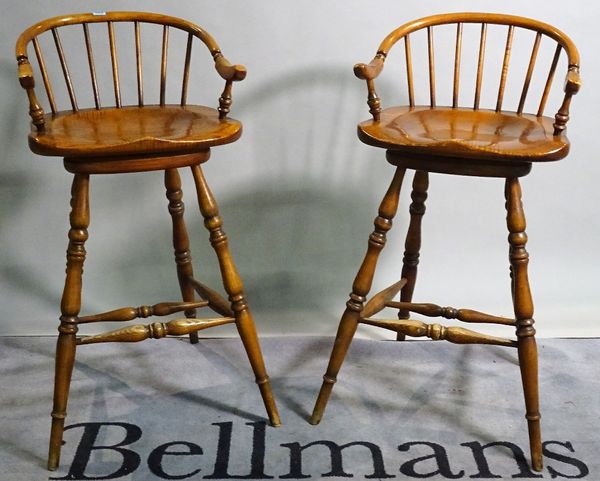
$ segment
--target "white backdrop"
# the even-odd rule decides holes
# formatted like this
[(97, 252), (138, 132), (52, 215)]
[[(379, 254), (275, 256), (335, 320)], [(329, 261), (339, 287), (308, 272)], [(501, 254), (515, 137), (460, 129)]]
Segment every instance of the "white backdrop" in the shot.
[[(26, 96), (17, 83), (13, 46), (19, 32), (39, 20), (59, 14), (100, 10), (140, 10), (158, 12), (190, 19), (211, 32), (230, 61), (247, 65), (248, 79), (234, 86), (232, 116), (244, 122), (244, 136), (233, 145), (215, 148), (205, 172), (215, 193), (261, 334), (333, 334), (366, 246), (376, 209), (393, 172), (381, 150), (360, 144), (355, 134), (355, 123), (368, 117), (365, 85), (352, 74), (353, 63), (370, 61), (384, 35), (408, 20), (445, 11), (498, 11), (545, 20), (569, 34), (581, 50), (583, 89), (574, 100), (569, 128), (571, 155), (561, 162), (538, 166), (522, 182), (528, 222), (530, 273), (540, 336), (599, 336), (600, 304), (597, 279), (599, 262), (598, 235), (600, 124), (598, 120), (600, 72), (597, 65), (599, 2), (541, 0), (400, 2), (392, 0), (198, 1), (2, 1), (0, 126), (2, 170), (0, 178), (0, 335), (54, 334), (64, 271), (70, 178), (59, 159), (36, 157), (27, 148), (28, 121)], [(502, 181), (432, 175), (424, 227), (424, 239), (415, 300), (511, 315)], [(85, 271), (83, 309), (86, 313), (179, 298), (171, 245), (170, 223), (159, 173), (92, 178), (90, 237)], [(184, 189), (197, 278), (220, 288), (218, 272), (186, 175)], [(400, 273), (409, 188), (403, 191), (400, 211), (382, 256), (374, 292), (396, 281)], [(384, 108), (388, 94), (404, 85), (385, 69), (380, 82)], [(386, 332), (363, 329), (360, 334), (375, 338), (390, 337)], [(514, 51), (513, 58), (527, 61), (530, 49)], [(463, 70), (472, 69), (477, 59), (464, 59)], [(207, 335), (228, 335), (227, 327)], [(216, 99), (220, 91), (215, 86), (208, 97)]]

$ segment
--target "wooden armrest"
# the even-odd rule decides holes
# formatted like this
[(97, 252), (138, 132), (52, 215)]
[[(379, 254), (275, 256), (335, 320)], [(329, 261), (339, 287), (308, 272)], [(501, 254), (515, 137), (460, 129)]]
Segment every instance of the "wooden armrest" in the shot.
[(236, 65), (232, 64), (224, 57), (221, 55), (215, 59), (215, 67), (220, 76), (225, 80), (238, 81), (243, 80), (246, 76), (247, 72), (246, 68), (242, 65)]
[(582, 84), (580, 76), (578, 67), (571, 67), (568, 71), (566, 76), (565, 85), (564, 89), (566, 93), (569, 93), (573, 95), (577, 93), (581, 87)]
[(34, 88), (34, 81), (33, 72), (31, 66), (27, 60), (26, 60), (18, 65), (18, 76), (20, 84), (23, 88), (28, 89)]
[(359, 63), (354, 66), (354, 72), (357, 77), (364, 80), (372, 80), (376, 78), (380, 73), (383, 69), (384, 63), (384, 57), (377, 55), (369, 64)]

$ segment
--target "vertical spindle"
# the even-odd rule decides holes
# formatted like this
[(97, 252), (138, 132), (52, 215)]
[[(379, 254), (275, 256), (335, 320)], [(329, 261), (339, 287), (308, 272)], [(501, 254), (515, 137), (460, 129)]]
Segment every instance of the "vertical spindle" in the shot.
[(555, 73), (562, 48), (560, 44), (557, 43), (556, 49), (554, 55), (549, 72), (544, 89), (542, 97), (540, 103), (537, 114), (538, 117), (543, 115), (543, 114)]
[(181, 106), (185, 106), (187, 102), (187, 94), (191, 56), (193, 41), (193, 35), (189, 32), (187, 43), (183, 76), (181, 98)]
[(461, 56), (462, 36), (462, 23), (457, 23), (456, 41), (455, 54), (454, 75), (453, 94), (453, 108), (458, 108), (459, 87), (460, 67)]
[(523, 110), (531, 79), (535, 65), (540, 43), (542, 35), (541, 32), (537, 32), (530, 59), (526, 76), (524, 83), (522, 92), (517, 111), (518, 114), (522, 114)]
[(78, 108), (76, 98), (71, 79), (68, 67), (58, 32), (56, 28), (52, 28), (52, 33), (56, 47), (68, 92), (73, 112), (78, 112)]
[(56, 114), (57, 109), (55, 100), (51, 84), (49, 79), (41, 49), (37, 37), (34, 37), (32, 41), (33, 43), (36, 56), (42, 77), (47, 96), (52, 113)]
[(482, 23), (480, 39), (479, 54), (478, 61), (477, 74), (475, 95), (474, 102), (474, 110), (478, 110), (479, 108), (481, 89), (483, 72), (485, 52), (486, 39), (487, 35), (487, 23)]
[(83, 28), (85, 41), (89, 67), (93, 92), (94, 96), (94, 100), (96, 109), (100, 109), (100, 101), (97, 80), (94, 61), (91, 41), (90, 39), (89, 28), (87, 23), (83, 23)]
[(500, 82), (497, 100), (496, 109), (496, 113), (501, 111), (503, 99), (507, 76), (512, 46), (512, 42), (514, 33), (514, 26), (510, 24), (508, 31), (505, 50)]
[(119, 80), (118, 65), (117, 53), (116, 49), (114, 28), (112, 20), (107, 23), (108, 24), (109, 42), (112, 68), (113, 76), (113, 83), (115, 99), (115, 104), (117, 108), (121, 108), (121, 100)]
[(435, 89), (435, 76), (434, 53), (434, 48), (433, 31), (432, 27), (427, 27), (428, 48), (429, 66), (429, 73), (430, 95), (430, 107), (433, 108), (436, 106)]
[(405, 53), (406, 63), (407, 77), (409, 100), (409, 104), (411, 108), (414, 107), (414, 87), (413, 83), (412, 60), (412, 56), (411, 52), (410, 39), (408, 34), (404, 37), (405, 43)]
[(160, 105), (165, 106), (166, 81), (167, 69), (167, 62), (168, 42), (169, 28), (166, 24), (163, 27), (162, 49), (161, 62), (161, 69), (160, 92)]
[(138, 106), (142, 107), (144, 105), (143, 90), (142, 60), (141, 39), (140, 25), (138, 21), (134, 21), (135, 38), (136, 60), (137, 81), (138, 99)]

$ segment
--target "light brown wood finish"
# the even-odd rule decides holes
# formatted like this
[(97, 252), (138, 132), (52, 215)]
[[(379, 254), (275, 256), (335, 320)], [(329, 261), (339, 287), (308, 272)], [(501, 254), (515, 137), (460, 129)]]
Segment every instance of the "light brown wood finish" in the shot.
[(107, 23), (109, 39), (110, 54), (111, 58), (111, 62), (113, 77), (113, 85), (115, 101), (115, 106), (120, 109), (121, 105), (121, 99), (120, 86), (119, 71), (117, 53), (115, 40), (114, 25), (112, 21), (108, 21)]
[(235, 141), (241, 136), (241, 124), (233, 119), (219, 120), (219, 112), (211, 107), (192, 105), (183, 107), (176, 105), (163, 106), (148, 105), (142, 108), (130, 107), (80, 110), (76, 113), (67, 112), (45, 117), (46, 127), (43, 133), (33, 129), (29, 137), (29, 143), (31, 150), (40, 155), (53, 156), (77, 157), (84, 161), (88, 157), (104, 156), (108, 158), (139, 153), (181, 153), (196, 152)]
[[(32, 125), (29, 144), (32, 151), (42, 155), (64, 157), (64, 167), (73, 174), (71, 225), (67, 255), (67, 272), (63, 296), (56, 356), (55, 383), (48, 465), (51, 470), (58, 468), (72, 370), (77, 346), (107, 342), (135, 342), (169, 336), (189, 335), (192, 343), (198, 342), (197, 331), (235, 322), (249, 358), (271, 423), (278, 426), (280, 422), (261, 352), (253, 319), (248, 308), (241, 281), (232, 260), (215, 201), (201, 172), (200, 165), (210, 157), (210, 148), (236, 141), (241, 135), (241, 123), (227, 117), (232, 104), (232, 84), (246, 77), (245, 67), (228, 62), (212, 37), (199, 27), (187, 21), (163, 15), (132, 12), (109, 12), (101, 15), (68, 15), (43, 21), (26, 30), (17, 41), (16, 52), (19, 81), (27, 94)], [(127, 307), (93, 315), (79, 316), (81, 304), (82, 272), (89, 220), (88, 187), (89, 175), (143, 172), (164, 169), (166, 191), (173, 228), (173, 245), (182, 302), (159, 302), (151, 306)], [(215, 291), (194, 278), (187, 230), (183, 219), (184, 208), (179, 167), (192, 167), (202, 213), (220, 264), (224, 287), (229, 297), (229, 303)], [(188, 104), (187, 89), (190, 82), (191, 49), (194, 39), (199, 39), (210, 51), (216, 72), (226, 83), (216, 108)], [(159, 93), (157, 105), (144, 98), (142, 59), (144, 42), (141, 34), (143, 22), (163, 26)], [(170, 27), (188, 33), (180, 104), (170, 105), (166, 103), (169, 80), (167, 57)], [(112, 79), (108, 90), (114, 93), (115, 106), (103, 107), (100, 102), (101, 90), (93, 56), (93, 41), (88, 24), (105, 23), (108, 35), (103, 39), (108, 45), (111, 57)], [(49, 30), (53, 36), (70, 103), (65, 111), (56, 103), (38, 37)], [(77, 339), (78, 325), (100, 322), (126, 322), (140, 317), (161, 316), (183, 311), (186, 318), (124, 327), (113, 331)], [(82, 25), (88, 65), (79, 66), (69, 61), (61, 44), (59, 29), (69, 25)], [(123, 105), (121, 90), (118, 59), (131, 54), (137, 77), (137, 97), (135, 105)], [(94, 108), (79, 108), (69, 68), (83, 68), (90, 71)], [(27, 46), (32, 43), (52, 113), (45, 114), (35, 92), (34, 70), (29, 62)], [(134, 34), (132, 46), (118, 46), (115, 25), (124, 21)], [(223, 317), (196, 318), (196, 310), (208, 306)], [(202, 300), (195, 301), (196, 291)]]
[(462, 23), (457, 23), (456, 43), (455, 52), (454, 76), (453, 91), (453, 106), (454, 108), (458, 107), (459, 90), (460, 80), (460, 63), (461, 59), (462, 39), (462, 30), (463, 26)]
[(217, 292), (193, 278), (188, 278), (187, 281), (192, 285), (199, 296), (207, 301), (210, 308), (217, 313), (221, 314), (223, 316), (230, 317), (235, 316), (228, 301), (225, 299)]
[(222, 220), (219, 214), (217, 203), (205, 179), (200, 165), (191, 166), (197, 193), (200, 211), (204, 219), (204, 224), (210, 234), (210, 242), (218, 257), (224, 288), (228, 295), (238, 331), (244, 345), (265, 405), (272, 426), (279, 426), (281, 422), (272, 394), (269, 380), (264, 363), (253, 318), (247, 304), (242, 282), (233, 261), (228, 244), (228, 239), (222, 228)]
[(433, 31), (431, 27), (427, 27), (428, 51), (428, 55), (429, 61), (428, 66), (430, 94), (430, 107), (435, 109), (436, 103), (436, 96), (435, 73), (434, 50), (434, 46)]
[(542, 35), (539, 31), (536, 35), (528, 68), (517, 110), (517, 113), (520, 114), (523, 112), (525, 102), (529, 88), (537, 57), (542, 36)]
[[(49, 103), (52, 113), (56, 113), (57, 111), (56, 103), (53, 92), (52, 88), (45, 65), (45, 61), (37, 38), (34, 38), (32, 41), (36, 55), (46, 92)], [(33, 77), (30, 79), (33, 80)]]
[[(218, 45), (211, 35), (198, 26), (188, 21), (167, 15), (139, 12), (108, 12), (102, 15), (92, 14), (78, 14), (59, 16), (42, 21), (25, 30), (18, 39), (15, 49), (15, 53), (19, 66), (19, 76), (21, 83), (27, 91), (30, 105), (30, 113), (34, 125), (39, 132), (45, 130), (44, 113), (36, 97), (33, 71), (30, 67), (27, 47), (30, 41), (35, 43), (36, 37), (51, 29), (55, 41), (71, 102), (72, 111), (77, 111), (77, 104), (68, 68), (58, 33), (59, 28), (71, 25), (101, 23), (107, 23), (113, 73), (113, 86), (116, 107), (120, 107), (120, 89), (118, 73), (118, 65), (114, 32), (114, 24), (120, 22), (132, 23), (135, 34), (136, 65), (138, 72), (138, 104), (143, 105), (141, 69), (141, 43), (139, 31), (139, 23), (150, 23), (184, 30), (198, 39), (208, 48), (214, 61), (214, 66), (217, 72), (226, 82), (226, 88), (231, 94), (231, 82), (243, 80), (246, 75), (246, 69), (241, 65), (231, 64), (223, 55)], [(226, 115), (222, 113), (222, 118)]]
[(480, 101), (481, 90), (483, 75), (483, 71), (485, 55), (485, 48), (487, 36), (487, 23), (482, 23), (481, 29), (479, 49), (478, 63), (477, 72), (475, 92), (474, 103), (473, 107), (475, 110), (479, 109)]
[(136, 74), (138, 94), (138, 106), (141, 107), (144, 105), (143, 80), (143, 70), (141, 40), (140, 21), (134, 21), (135, 38), (136, 60)]
[[(177, 275), (182, 295), (182, 299), (186, 302), (194, 302), (195, 298), (195, 291), (189, 280), (193, 275), (192, 259), (189, 244), (189, 238), (184, 220), (184, 215), (185, 207), (183, 201), (183, 193), (181, 189), (181, 180), (177, 169), (167, 169), (165, 172), (165, 179), (166, 195), (169, 201), (168, 209), (172, 219), (173, 241), (175, 260), (177, 268)], [(190, 308), (185, 311), (186, 318), (196, 318), (196, 308)], [(190, 332), (190, 340), (192, 344), (198, 343), (198, 335), (196, 331)]]
[(92, 46), (89, 33), (89, 29), (88, 24), (83, 24), (83, 28), (86, 47), (87, 54), (92, 86), (94, 97), (94, 101), (96, 109), (100, 109), (101, 104), (99, 95), (97, 78), (96, 73), (95, 65)]
[(162, 53), (161, 60), (161, 69), (160, 92), (160, 105), (163, 106), (165, 105), (166, 88), (167, 72), (167, 58), (168, 48), (169, 28), (166, 24), (163, 28)]
[(506, 181), (505, 193), (507, 216), (507, 225), (509, 232), (508, 240), (510, 245), (509, 255), (512, 277), (512, 290), (516, 323), (516, 333), (518, 341), (519, 364), (522, 378), (526, 408), (526, 418), (528, 423), (532, 465), (536, 471), (541, 471), (543, 463), (542, 456), (538, 385), (538, 360), (533, 315), (534, 311), (533, 302), (528, 279), (527, 267), (529, 262), (529, 255), (526, 249), (527, 237), (525, 232), (526, 222), (521, 197), (521, 187), (518, 179), (509, 177)]
[(354, 281), (350, 298), (347, 302), (345, 311), (341, 318), (326, 373), (323, 378), (323, 382), (310, 419), (310, 424), (318, 424), (322, 417), (338, 374), (358, 325), (367, 295), (370, 291), (379, 255), (386, 242), (386, 233), (392, 228), (392, 220), (397, 212), (400, 190), (406, 169), (397, 168), (391, 183), (380, 205), (378, 215), (375, 219), (374, 224), (375, 228), (369, 238), (367, 252)]
[(83, 345), (107, 342), (139, 342), (148, 339), (159, 339), (169, 336), (177, 336), (197, 334), (197, 331), (212, 327), (228, 324), (235, 322), (235, 318), (198, 319), (188, 318), (170, 320), (165, 323), (156, 322), (148, 325), (139, 324), (97, 335), (81, 337), (77, 341), (77, 345)]
[[(406, 169), (414, 170), (410, 225), (407, 233), (401, 281), (381, 291), (367, 302), (366, 296), (372, 284), (377, 258), (385, 240), (385, 232), (391, 228), (391, 217), (396, 212), (399, 184), (386, 193), (366, 257), (358, 272), (350, 299), (342, 316), (323, 383), (310, 421), (317, 424), (321, 419), (348, 348), (359, 323), (380, 327), (396, 332), (401, 340), (405, 335), (448, 341), (458, 344), (488, 344), (517, 348), (525, 399), (532, 465), (535, 471), (542, 470), (542, 450), (539, 413), (537, 352), (533, 322), (533, 306), (527, 275), (528, 255), (526, 249), (525, 221), (518, 178), (529, 173), (533, 163), (563, 159), (569, 151), (569, 143), (564, 133), (568, 120), (571, 101), (581, 86), (578, 51), (569, 38), (554, 27), (534, 20), (509, 15), (474, 13), (455, 13), (428, 17), (405, 24), (388, 35), (380, 45), (374, 58), (369, 64), (357, 64), (354, 68), (355, 75), (367, 83), (369, 110), (373, 118), (358, 124), (358, 136), (364, 143), (386, 149), (386, 160), (397, 168), (392, 186), (398, 182), (398, 177)], [(505, 178), (507, 221), (509, 235), (512, 288), (515, 319), (492, 315), (470, 309), (459, 309), (412, 301), (421, 241), (421, 220), (425, 210), (429, 172), (478, 177)], [(375, 83), (394, 44), (404, 38), (408, 91), (408, 105), (385, 107), (376, 92)], [(531, 30), (536, 34), (515, 112), (507, 111), (504, 103), (511, 52), (517, 48), (514, 44), (519, 29)], [(473, 104), (462, 107), (459, 96), (463, 25), (468, 23), (481, 24), (476, 75)], [(494, 87), (495, 104), (481, 108), (482, 93), (488, 84), (483, 75), (485, 61), (488, 25), (503, 25), (507, 27), (500, 77)], [(429, 106), (415, 106), (412, 72), (413, 55), (410, 48), (410, 37), (421, 29), (427, 36), (427, 52), (421, 60), (429, 69)], [(526, 100), (543, 36), (557, 43), (537, 112), (525, 114)], [(436, 26), (448, 24), (456, 26), (453, 74), (443, 75), (435, 70), (434, 33)], [(489, 335), (454, 326), (450, 327), (409, 319), (410, 312), (432, 317), (443, 317), (469, 323), (497, 324), (516, 327), (516, 340)], [(566, 52), (568, 67), (563, 100), (554, 118), (543, 116), (562, 49)], [(435, 74), (440, 79), (453, 78), (451, 106), (441, 106), (436, 100)], [(398, 320), (371, 318), (385, 307), (398, 309)], [(400, 302), (391, 300), (400, 290)]]
[[(369, 120), (360, 123), (358, 127), (359, 138), (367, 144), (388, 149), (399, 155), (416, 155), (421, 154), (443, 156), (447, 158), (460, 158), (464, 161), (471, 160), (475, 163), (485, 161), (500, 163), (539, 162), (558, 160), (565, 157), (569, 150), (569, 143), (565, 136), (554, 136), (554, 119), (527, 114), (520, 115), (510, 112), (497, 113), (489, 110), (474, 110), (466, 108), (453, 109), (449, 107), (432, 109), (427, 106), (419, 106), (412, 108), (404, 107), (392, 107), (382, 110), (379, 121)], [(455, 132), (461, 132), (462, 136), (457, 136)]]
[(78, 323), (109, 322), (123, 322), (132, 320), (138, 318), (146, 318), (152, 316), (164, 316), (183, 311), (186, 311), (208, 306), (208, 301), (191, 302), (163, 302), (150, 306), (146, 305), (137, 307), (126, 307), (94, 315), (82, 316), (78, 318)]
[(77, 102), (73, 86), (70, 73), (60, 38), (59, 34), (56, 28), (52, 28), (52, 33), (56, 47), (67, 89), (73, 112), (78, 112), (78, 107)]
[(443, 326), (439, 324), (428, 324), (420, 321), (407, 319), (392, 320), (382, 319), (373, 319), (365, 318), (360, 320), (361, 323), (383, 328), (394, 331), (403, 336), (420, 337), (428, 337), (434, 341), (441, 340), (446, 340), (455, 344), (483, 344), (496, 345), (508, 347), (517, 347), (517, 342), (513, 340), (492, 336), (482, 334), (465, 328), (453, 326), (449, 327)]
[(395, 308), (401, 311), (414, 312), (430, 317), (443, 317), (447, 319), (457, 319), (464, 322), (473, 323), (490, 323), (515, 326), (515, 320), (499, 316), (490, 315), (485, 313), (469, 309), (458, 309), (451, 307), (442, 307), (435, 304), (427, 303), (412, 303), (408, 301), (389, 301), (384, 306)]
[(402, 279), (376, 294), (369, 300), (363, 309), (360, 314), (362, 318), (370, 317), (376, 314), (385, 308), (391, 301), (402, 289), (406, 285), (407, 279), (403, 278)]
[(81, 306), (81, 298), (83, 265), (86, 256), (85, 243), (88, 238), (88, 228), (90, 220), (89, 209), (89, 176), (81, 174), (76, 174), (73, 180), (71, 192), (71, 206), (69, 240), (67, 251), (67, 261), (66, 276), (61, 305), (61, 313), (55, 360), (55, 379), (53, 408), (48, 460), (48, 470), (57, 470), (60, 458), (60, 452), (68, 399), (69, 388), (75, 356), (76, 346), (76, 335), (78, 331), (78, 317)]
[[(412, 201), (409, 209), (410, 217), (410, 222), (405, 241), (405, 249), (401, 277), (407, 280), (406, 284), (401, 291), (401, 302), (411, 302), (415, 287), (420, 254), (421, 240), (421, 223), (426, 209), (425, 204), (429, 182), (429, 174), (425, 171), (416, 171), (413, 180), (411, 197)], [(401, 308), (398, 313), (398, 319), (408, 319), (410, 311)], [(397, 336), (398, 341), (404, 340), (405, 336), (403, 332), (398, 331)]]

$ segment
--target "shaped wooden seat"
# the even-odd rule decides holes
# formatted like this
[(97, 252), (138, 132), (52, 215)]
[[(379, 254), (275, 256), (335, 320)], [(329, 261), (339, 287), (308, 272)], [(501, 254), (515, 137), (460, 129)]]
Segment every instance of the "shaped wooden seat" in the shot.
[(570, 144), (564, 136), (554, 136), (554, 119), (541, 116), (460, 108), (438, 108), (432, 109), (428, 106), (411, 107), (389, 107), (381, 112), (379, 121), (369, 120), (358, 124), (358, 134), (360, 139), (367, 144), (392, 150), (396, 156), (401, 154), (452, 157), (477, 160), (506, 162), (511, 161), (524, 162), (535, 162), (557, 160), (567, 156)]
[(215, 146), (233, 142), (240, 137), (242, 128), (241, 123), (230, 118), (220, 119), (218, 110), (203, 106), (194, 106), (165, 105), (161, 106), (130, 107), (81, 110), (77, 112), (64, 112), (54, 115), (46, 115), (44, 119), (45, 127), (43, 131), (33, 130), (29, 136), (29, 144), (32, 151), (41, 155), (85, 158), (95, 156), (118, 157), (116, 156), (160, 154), (179, 154), (203, 151)]
[[(135, 12), (109, 12), (105, 13), (66, 15), (43, 21), (26, 30), (18, 39), (16, 49), (20, 83), (27, 92), (32, 126), (29, 142), (32, 151), (42, 155), (64, 157), (64, 167), (73, 175), (69, 238), (66, 278), (62, 299), (56, 358), (54, 396), (48, 463), (49, 470), (58, 468), (72, 370), (77, 346), (108, 342), (135, 342), (172, 336), (189, 335), (192, 343), (198, 342), (198, 330), (234, 322), (244, 345), (271, 423), (276, 426), (280, 421), (262, 356), (255, 325), (246, 300), (242, 283), (230, 253), (217, 204), (202, 171), (201, 164), (209, 159), (211, 147), (236, 141), (241, 133), (241, 123), (227, 117), (232, 101), (232, 83), (246, 78), (245, 67), (228, 63), (212, 36), (195, 24), (170, 16)], [(173, 227), (173, 243), (178, 281), (183, 300), (110, 310), (99, 314), (80, 316), (83, 265), (90, 218), (89, 197), (90, 175), (150, 171), (164, 169), (166, 194)], [(191, 167), (201, 214), (217, 257), (227, 298), (194, 278), (188, 235), (183, 217), (184, 208), (179, 167)], [(208, 49), (218, 74), (226, 82), (216, 108), (188, 104), (187, 98), (193, 45), (199, 43)], [(143, 59), (144, 29), (158, 26), (162, 35), (162, 47), (160, 51), (160, 85), (157, 101), (148, 103), (148, 95), (144, 93)], [(171, 30), (184, 41), (185, 49), (178, 104), (167, 104), (167, 91), (169, 39)], [(54, 42), (70, 107), (62, 110), (54, 92), (51, 71), (47, 68), (42, 40), (44, 36)], [(124, 322), (152, 316), (165, 316), (181, 312), (185, 317), (162, 322), (132, 325), (101, 334), (77, 337), (79, 326), (99, 322)], [(103, 90), (95, 65), (93, 28), (103, 29), (102, 41), (109, 46), (112, 75), (110, 87)], [(121, 95), (121, 77), (118, 60), (125, 52), (132, 54), (131, 65), (135, 65), (136, 78), (137, 96), (134, 105), (125, 105)], [(70, 66), (89, 70), (90, 108), (84, 108), (75, 90)], [(61, 39), (62, 29), (78, 30), (82, 54), (74, 60), (67, 57)], [(35, 53), (37, 78), (42, 80), (47, 99), (47, 109), (42, 108), (35, 89), (34, 72), (27, 49), (31, 44)], [(116, 28), (128, 29), (134, 40), (119, 52), (116, 40)], [(196, 311), (207, 307), (218, 315), (197, 319)], [(99, 99), (108, 92), (115, 104), (103, 108)]]
[[(311, 419), (313, 425), (320, 422), (347, 351), (359, 324), (367, 324), (396, 332), (398, 341), (410, 336), (449, 341), (458, 344), (488, 344), (517, 348), (523, 386), (529, 434), (532, 468), (537, 471), (542, 470), (542, 449), (538, 392), (538, 369), (532, 301), (527, 274), (528, 261), (526, 228), (519, 177), (529, 174), (533, 162), (559, 160), (569, 152), (569, 142), (565, 134), (571, 100), (580, 88), (578, 52), (571, 40), (556, 28), (544, 23), (521, 17), (496, 14), (470, 13), (455, 13), (428, 17), (405, 24), (388, 35), (381, 44), (374, 59), (368, 64), (357, 64), (354, 68), (356, 76), (367, 81), (368, 103), (373, 118), (358, 124), (358, 136), (364, 143), (385, 149), (387, 161), (396, 167), (390, 186), (381, 203), (368, 244), (367, 252), (355, 278), (350, 296), (340, 322), (329, 362)], [(421, 224), (425, 211), (430, 172), (472, 176), (504, 178), (512, 294), (515, 318), (506, 318), (472, 310), (412, 302), (420, 256)], [(379, 257), (398, 207), (400, 191), (407, 168), (414, 170), (410, 209), (410, 222), (406, 238), (401, 279), (368, 299)], [(381, 73), (391, 48), (399, 41), (404, 44), (407, 89), (406, 104), (383, 109), (373, 81)], [(480, 109), (489, 25), (505, 29), (505, 44), (494, 110)], [(441, 78), (453, 78), (451, 103), (440, 105), (436, 81), (434, 31), (447, 26), (455, 32), (453, 71)], [(518, 103), (512, 111), (503, 107), (514, 37), (517, 30), (526, 32), (533, 40), (529, 61), (524, 70)], [(460, 96), (463, 28), (473, 24), (479, 29), (477, 66), (473, 94), (466, 101)], [(429, 106), (418, 105), (416, 100), (411, 39), (417, 33), (426, 34), (426, 62), (429, 80)], [(410, 319), (410, 313), (474, 323), (507, 325), (516, 329), (516, 339), (486, 335), (473, 330)], [(526, 113), (527, 98), (542, 39), (550, 43), (554, 52), (545, 68), (547, 72), (535, 114)], [(545, 117), (544, 113), (562, 51), (567, 56), (567, 75), (562, 101), (554, 118)], [(387, 307), (398, 310), (397, 319), (380, 319), (372, 317)]]

